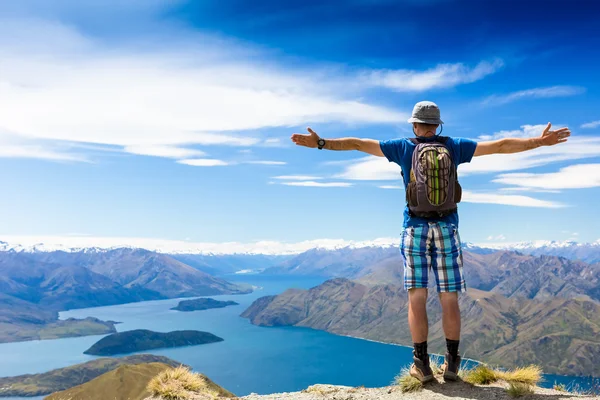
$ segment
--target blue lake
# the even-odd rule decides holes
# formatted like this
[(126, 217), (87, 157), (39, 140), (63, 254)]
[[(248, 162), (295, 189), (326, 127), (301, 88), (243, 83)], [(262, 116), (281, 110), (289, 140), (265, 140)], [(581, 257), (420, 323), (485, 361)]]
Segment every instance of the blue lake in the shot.
[[(89, 316), (122, 322), (116, 326), (119, 331), (143, 328), (158, 331), (167, 331), (189, 329), (208, 331), (224, 338), (223, 342), (191, 347), (150, 351), (154, 354), (166, 356), (190, 366), (237, 395), (245, 395), (253, 392), (261, 394), (299, 390), (316, 383), (324, 383), (354, 386), (378, 387), (390, 384), (401, 368), (409, 364), (412, 358), (411, 348), (334, 335), (306, 328), (284, 327), (268, 328), (255, 326), (239, 316), (255, 299), (267, 295), (280, 293), (288, 288), (310, 288), (322, 282), (320, 278), (267, 277), (255, 276), (227, 276), (228, 280), (251, 283), (262, 288), (249, 295), (210, 296), (220, 300), (234, 300), (241, 305), (195, 312), (180, 312), (169, 309), (180, 302), (176, 299), (75, 310), (61, 313), (61, 318), (84, 318)], [(103, 336), (3, 344), (0, 345), (0, 377), (42, 372), (97, 358), (82, 353)], [(585, 388), (590, 386), (591, 379), (546, 375), (542, 386), (550, 387), (556, 382), (568, 385), (574, 382)]]

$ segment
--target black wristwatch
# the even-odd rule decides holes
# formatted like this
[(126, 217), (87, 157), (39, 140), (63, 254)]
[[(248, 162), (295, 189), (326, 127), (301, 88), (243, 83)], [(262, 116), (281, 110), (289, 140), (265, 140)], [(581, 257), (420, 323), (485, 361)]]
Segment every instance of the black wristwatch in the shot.
[(325, 145), (326, 141), (324, 139), (320, 138), (318, 141), (318, 148), (319, 150), (323, 149), (323, 148)]

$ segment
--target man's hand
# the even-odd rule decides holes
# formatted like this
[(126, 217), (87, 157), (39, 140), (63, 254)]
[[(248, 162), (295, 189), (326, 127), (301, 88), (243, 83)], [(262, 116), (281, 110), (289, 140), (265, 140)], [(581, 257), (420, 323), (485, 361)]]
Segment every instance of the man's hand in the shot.
[[(379, 141), (371, 139), (365, 139), (349, 137), (345, 138), (327, 139), (323, 148), (327, 150), (343, 151), (348, 150), (357, 150), (369, 154), (381, 157), (385, 157), (380, 146)], [(312, 148), (317, 148), (320, 137), (309, 126), (307, 129), (310, 134), (302, 134), (294, 133), (291, 137), (292, 141), (297, 145)]]
[(549, 122), (547, 126), (543, 132), (540, 138), (541, 144), (545, 146), (551, 146), (560, 143), (566, 142), (571, 133), (568, 127), (559, 129), (555, 131), (550, 131), (551, 123)]
[(302, 134), (296, 133), (292, 134), (291, 138), (293, 142), (297, 145), (312, 148), (318, 148), (318, 143), (319, 137), (316, 132), (314, 132), (309, 126), (307, 129), (310, 134)]

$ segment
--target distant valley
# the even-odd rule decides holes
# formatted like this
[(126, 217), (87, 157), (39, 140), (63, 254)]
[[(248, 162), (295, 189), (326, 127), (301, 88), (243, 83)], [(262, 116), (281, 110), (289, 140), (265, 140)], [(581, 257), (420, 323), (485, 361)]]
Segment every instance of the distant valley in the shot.
[[(591, 300), (559, 298), (548, 300), (533, 300), (520, 297), (508, 298), (500, 294), (471, 289), (460, 299), (461, 313), (463, 318), (462, 351), (465, 356), (503, 366), (510, 367), (533, 363), (541, 365), (545, 372), (569, 375), (587, 375), (600, 376), (600, 304)], [(309, 290), (291, 289), (279, 295), (260, 298), (241, 315), (255, 324), (262, 326), (300, 326), (324, 330), (333, 333), (404, 345), (412, 345), (410, 334), (406, 321), (407, 309), (407, 294), (400, 286), (387, 284), (369, 285), (337, 277)], [(441, 310), (437, 296), (430, 296), (428, 307), (430, 326), (430, 352), (443, 353), (445, 345), (441, 321)]]

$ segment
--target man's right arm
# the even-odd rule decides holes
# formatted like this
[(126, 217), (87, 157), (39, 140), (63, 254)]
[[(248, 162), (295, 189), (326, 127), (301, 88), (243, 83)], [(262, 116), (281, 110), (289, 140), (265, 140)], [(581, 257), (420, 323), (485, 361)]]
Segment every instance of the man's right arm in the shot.
[[(384, 157), (384, 153), (382, 152), (379, 140), (348, 137), (347, 138), (329, 139), (325, 139), (325, 146), (322, 148), (329, 150), (340, 151), (355, 150), (367, 153), (375, 156)], [(320, 137), (310, 128), (308, 129), (309, 134), (293, 134), (291, 138), (293, 142), (297, 145), (313, 148), (317, 148)]]

